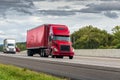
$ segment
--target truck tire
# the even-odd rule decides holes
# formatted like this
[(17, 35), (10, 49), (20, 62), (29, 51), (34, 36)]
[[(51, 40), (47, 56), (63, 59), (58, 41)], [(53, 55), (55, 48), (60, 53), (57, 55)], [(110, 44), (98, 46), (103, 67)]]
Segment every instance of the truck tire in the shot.
[(45, 53), (44, 57), (48, 57), (47, 53), (46, 55)]
[(46, 54), (45, 50), (41, 50), (40, 52), (40, 56), (43, 57), (48, 57), (50, 55)]
[(56, 56), (56, 58), (63, 58), (63, 56)]
[(33, 54), (32, 50), (28, 50), (27, 53), (28, 56), (33, 56)]
[(13, 54), (16, 54), (16, 52), (13, 52)]
[(40, 53), (40, 57), (43, 57), (43, 53)]
[(60, 56), (60, 58), (63, 58), (63, 56)]
[(44, 52), (41, 48), (40, 53), (40, 57), (44, 57)]
[(69, 56), (69, 59), (73, 59), (73, 56)]
[(29, 52), (31, 51), (27, 50), (27, 56), (31, 56), (29, 54), (31, 53)]
[(50, 56), (53, 58), (55, 58), (55, 55)]
[(44, 57), (48, 57), (49, 56), (44, 49)]

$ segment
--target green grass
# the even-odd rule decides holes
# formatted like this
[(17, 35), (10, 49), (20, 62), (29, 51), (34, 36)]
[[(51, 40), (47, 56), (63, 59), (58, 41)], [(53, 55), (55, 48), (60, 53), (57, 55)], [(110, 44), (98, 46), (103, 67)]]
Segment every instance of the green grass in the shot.
[(14, 67), (16, 66), (6, 65), (0, 64), (0, 80), (66, 80), (68, 79), (64, 79), (60, 78), (45, 74), (41, 73), (38, 73), (33, 71), (27, 70), (29, 69)]

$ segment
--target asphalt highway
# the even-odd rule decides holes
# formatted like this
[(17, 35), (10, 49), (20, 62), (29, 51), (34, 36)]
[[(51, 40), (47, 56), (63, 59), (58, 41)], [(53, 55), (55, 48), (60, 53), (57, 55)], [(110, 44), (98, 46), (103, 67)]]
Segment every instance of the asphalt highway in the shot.
[(120, 80), (120, 59), (110, 58), (101, 58), (91, 57), (75, 56), (74, 59), (70, 60), (69, 58), (59, 59), (53, 58), (55, 59), (48, 57), (50, 58), (42, 58), (38, 56), (40, 55), (36, 55), (32, 57), (25, 56), (27, 55), (23, 53), (11, 54), (6, 54), (0, 53), (0, 63), (8, 64), (13, 65), (15, 65), (21, 67), (26, 68), (40, 72), (42, 72), (58, 76), (70, 78), (68, 79), (73, 80)]

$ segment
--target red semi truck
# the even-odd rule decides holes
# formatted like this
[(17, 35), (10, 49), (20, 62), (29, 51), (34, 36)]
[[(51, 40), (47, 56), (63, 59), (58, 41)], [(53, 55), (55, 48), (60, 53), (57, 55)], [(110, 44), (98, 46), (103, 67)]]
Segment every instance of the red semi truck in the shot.
[(33, 56), (34, 54), (38, 54), (42, 57), (49, 57), (47, 56), (51, 55), (53, 59), (54, 57), (58, 58), (64, 58), (62, 57), (67, 56), (70, 58), (68, 59), (73, 59), (74, 54), (74, 50), (72, 46), (72, 43), (70, 41), (70, 32), (67, 26), (63, 25), (55, 24), (46, 24), (42, 25), (27, 31), (27, 55), (29, 56)]

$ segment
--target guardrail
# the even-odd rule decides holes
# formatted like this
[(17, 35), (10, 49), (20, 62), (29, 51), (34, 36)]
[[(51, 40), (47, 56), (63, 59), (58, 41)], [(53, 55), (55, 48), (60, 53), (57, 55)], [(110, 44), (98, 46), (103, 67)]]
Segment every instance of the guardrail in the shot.
[(120, 58), (120, 49), (76, 49), (75, 51), (75, 55), (78, 56), (84, 56), (97, 57), (111, 57)]
[[(120, 49), (75, 49), (75, 55), (78, 56), (82, 56), (95, 57), (109, 57), (120, 58)], [(26, 54), (27, 52), (28, 51), (23, 51), (21, 52)]]

